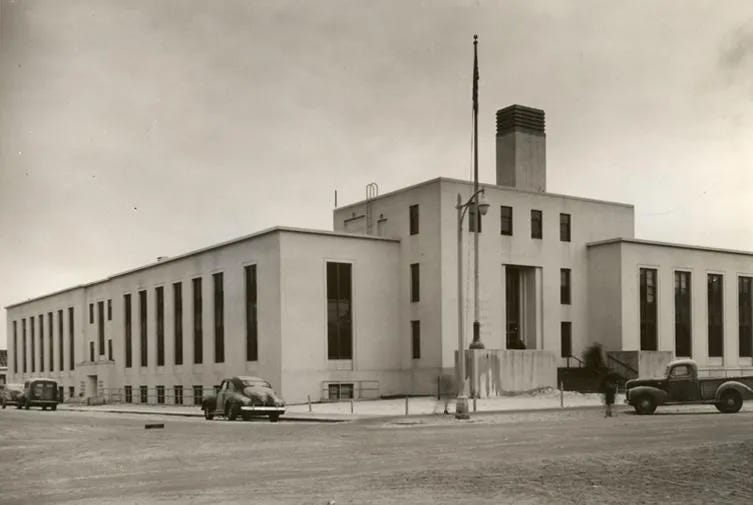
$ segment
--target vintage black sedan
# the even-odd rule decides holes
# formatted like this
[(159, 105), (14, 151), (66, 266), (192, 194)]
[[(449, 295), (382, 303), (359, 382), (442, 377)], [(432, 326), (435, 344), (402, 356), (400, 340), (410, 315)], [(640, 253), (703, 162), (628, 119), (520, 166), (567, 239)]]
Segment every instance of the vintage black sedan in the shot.
[(274, 391), (271, 385), (266, 381), (258, 377), (244, 376), (238, 376), (223, 380), (219, 389), (215, 394), (210, 394), (202, 399), (202, 409), (207, 420), (211, 420), (216, 416), (222, 416), (231, 421), (239, 417), (245, 420), (260, 416), (267, 416), (271, 422), (277, 422), (279, 418), (285, 411), (285, 403)]

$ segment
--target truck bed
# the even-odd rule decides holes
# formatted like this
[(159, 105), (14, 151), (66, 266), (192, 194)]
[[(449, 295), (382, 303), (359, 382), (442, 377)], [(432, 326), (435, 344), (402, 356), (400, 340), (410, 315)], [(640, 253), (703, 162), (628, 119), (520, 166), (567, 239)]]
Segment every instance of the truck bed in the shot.
[(699, 382), (700, 394), (702, 400), (712, 400), (715, 398), (715, 394), (719, 386), (725, 382), (732, 381), (736, 381), (746, 385), (752, 389), (753, 389), (753, 376), (744, 376), (740, 377), (723, 377), (701, 378), (698, 379)]

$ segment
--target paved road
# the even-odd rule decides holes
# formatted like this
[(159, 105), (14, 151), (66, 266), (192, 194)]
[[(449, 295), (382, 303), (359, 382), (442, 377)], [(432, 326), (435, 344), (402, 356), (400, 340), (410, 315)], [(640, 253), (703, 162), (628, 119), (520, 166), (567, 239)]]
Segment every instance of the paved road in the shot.
[[(712, 408), (680, 409), (647, 417), (624, 413), (606, 420), (596, 410), (480, 415), (465, 423), (442, 417), (408, 418), (341, 424), (206, 421), (190, 418), (8, 409), (0, 412), (0, 444), (1, 503), (137, 504), (154, 503), (240, 503), (326, 504), (330, 499), (339, 504), (446, 503), (458, 504), (631, 503), (753, 503), (753, 407), (747, 403), (744, 413), (721, 415)], [(164, 421), (165, 429), (145, 430), (144, 424)]]

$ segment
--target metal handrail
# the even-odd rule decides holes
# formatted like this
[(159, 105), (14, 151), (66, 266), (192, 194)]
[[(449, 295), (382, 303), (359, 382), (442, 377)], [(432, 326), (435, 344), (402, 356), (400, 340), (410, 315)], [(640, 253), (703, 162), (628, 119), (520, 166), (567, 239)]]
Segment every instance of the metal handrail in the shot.
[(582, 368), (586, 365), (585, 364), (581, 359), (575, 356), (571, 355), (566, 357), (567, 363), (567, 368), (576, 368), (570, 366), (570, 359), (572, 359), (576, 360), (578, 364), (578, 368)]
[(638, 370), (616, 358), (606, 353), (607, 361), (612, 361), (618, 364), (626, 370), (633, 373), (636, 378), (639, 375)]

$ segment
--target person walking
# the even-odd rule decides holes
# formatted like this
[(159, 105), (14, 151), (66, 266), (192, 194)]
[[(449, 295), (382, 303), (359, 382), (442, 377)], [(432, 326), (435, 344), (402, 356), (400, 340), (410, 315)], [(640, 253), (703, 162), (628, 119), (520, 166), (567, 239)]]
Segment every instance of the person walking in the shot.
[(605, 417), (613, 417), (613, 407), (617, 390), (617, 383), (616, 378), (612, 372), (607, 371), (603, 375), (600, 387), (601, 393), (603, 394), (605, 407)]

